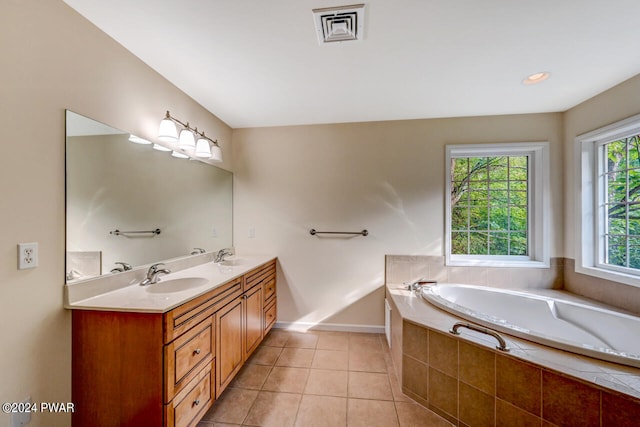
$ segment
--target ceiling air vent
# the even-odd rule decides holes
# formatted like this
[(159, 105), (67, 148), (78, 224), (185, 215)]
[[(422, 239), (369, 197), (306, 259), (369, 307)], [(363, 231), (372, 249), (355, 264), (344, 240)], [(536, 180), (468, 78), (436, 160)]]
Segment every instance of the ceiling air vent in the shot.
[(335, 42), (353, 41), (362, 40), (363, 36), (364, 14), (364, 4), (329, 8), (313, 9), (315, 23), (318, 40), (320, 44)]

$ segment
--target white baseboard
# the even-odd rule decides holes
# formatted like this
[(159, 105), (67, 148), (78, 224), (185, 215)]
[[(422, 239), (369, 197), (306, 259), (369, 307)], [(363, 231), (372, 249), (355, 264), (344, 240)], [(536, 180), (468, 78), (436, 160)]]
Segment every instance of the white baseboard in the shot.
[(329, 331), (352, 332), (385, 334), (385, 325), (369, 325), (347, 324), (325, 323), (320, 323), (320, 324), (308, 322), (281, 322), (279, 321), (275, 323), (274, 328), (295, 331)]

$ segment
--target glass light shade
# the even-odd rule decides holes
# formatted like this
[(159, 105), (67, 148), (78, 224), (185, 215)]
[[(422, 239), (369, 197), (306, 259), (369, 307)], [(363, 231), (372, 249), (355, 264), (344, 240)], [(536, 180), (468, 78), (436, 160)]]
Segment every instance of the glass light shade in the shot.
[(159, 151), (163, 151), (165, 152), (167, 151), (171, 151), (171, 149), (158, 144), (156, 144), (154, 143), (152, 148)]
[(195, 138), (193, 132), (185, 128), (181, 130), (179, 137), (178, 147), (187, 150), (191, 150), (195, 149), (196, 144), (195, 143)]
[(168, 142), (174, 142), (178, 140), (178, 136), (176, 126), (172, 120), (166, 118), (161, 121), (159, 128), (158, 137), (159, 141)]
[(173, 151), (171, 155), (172, 156), (181, 159), (185, 159), (189, 158), (189, 156), (185, 154), (181, 153), (177, 151)]
[(151, 142), (145, 139), (144, 139), (132, 134), (129, 135), (131, 136), (127, 139), (131, 142), (139, 144), (143, 144), (148, 145), (146, 144), (151, 144)]
[(195, 155), (196, 157), (207, 158), (211, 158), (212, 152), (211, 154), (211, 149), (209, 143), (209, 141), (203, 138), (199, 138), (197, 142), (195, 151)]
[(217, 162), (222, 162), (223, 158), (222, 157), (222, 152), (220, 148), (217, 144), (213, 144), (211, 148), (211, 159)]

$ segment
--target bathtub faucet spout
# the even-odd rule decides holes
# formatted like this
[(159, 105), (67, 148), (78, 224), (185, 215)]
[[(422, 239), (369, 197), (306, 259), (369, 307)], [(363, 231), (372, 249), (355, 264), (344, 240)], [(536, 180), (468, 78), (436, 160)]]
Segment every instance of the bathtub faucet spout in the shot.
[(405, 289), (413, 291), (419, 291), (423, 286), (428, 285), (433, 285), (437, 284), (437, 280), (429, 280), (422, 278), (421, 278), (411, 282), (407, 282), (403, 283), (408, 287)]

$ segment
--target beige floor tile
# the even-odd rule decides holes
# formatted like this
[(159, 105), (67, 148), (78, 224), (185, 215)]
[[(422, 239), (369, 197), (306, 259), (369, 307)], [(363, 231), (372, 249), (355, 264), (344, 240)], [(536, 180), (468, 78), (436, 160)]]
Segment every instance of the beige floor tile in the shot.
[(277, 347), (284, 347), (288, 339), (289, 339), (290, 333), (286, 331), (272, 329), (267, 335), (264, 339), (262, 345)]
[(237, 424), (220, 423), (209, 421), (202, 421), (196, 426), (199, 427), (241, 427), (241, 425)]
[(328, 350), (332, 350), (347, 351), (349, 343), (349, 337), (348, 333), (323, 333), (318, 335), (317, 349)]
[(247, 363), (251, 364), (266, 365), (273, 366), (280, 355), (282, 351), (282, 347), (276, 347), (268, 346), (263, 344), (258, 347), (254, 353), (249, 359)]
[(244, 421), (244, 425), (268, 427), (286, 427), (293, 426), (295, 421), (296, 416), (302, 395), (298, 394), (261, 391), (255, 400), (253, 405)]
[(212, 421), (220, 423), (241, 424), (246, 416), (255, 399), (258, 394), (258, 390), (251, 390), (235, 388), (227, 388), (221, 396), (203, 418), (205, 421)]
[(278, 366), (297, 367), (306, 368), (310, 368), (314, 357), (315, 351), (314, 349), (298, 348), (290, 348), (288, 347), (283, 349), (275, 365)]
[(198, 426), (196, 427), (241, 427), (241, 425), (237, 424), (220, 423), (209, 421), (202, 421), (196, 425)]
[(339, 397), (303, 395), (298, 412), (295, 424), (296, 427), (331, 427), (346, 426), (347, 399)]
[(388, 376), (389, 375), (382, 373), (360, 372), (350, 371), (348, 378), (348, 397), (353, 398), (384, 400), (393, 401), (393, 396)]
[(386, 401), (359, 399), (348, 399), (347, 424), (348, 427), (388, 427), (399, 426), (398, 420), (394, 403), (390, 401)]
[(317, 334), (311, 333), (305, 333), (291, 332), (284, 347), (304, 348), (311, 349), (315, 349), (317, 344), (318, 338)]
[(327, 370), (317, 369), (311, 369), (304, 392), (304, 394), (323, 395), (329, 396), (346, 397), (347, 395), (348, 372), (346, 371)]
[(385, 373), (387, 372), (387, 366), (381, 352), (355, 351), (349, 351), (349, 370), (352, 371), (378, 372)]
[(271, 369), (271, 366), (246, 364), (242, 368), (231, 383), (231, 387), (239, 388), (260, 390), (269, 374)]
[(356, 351), (382, 353), (382, 347), (380, 339), (378, 334), (372, 334), (352, 333), (349, 337), (349, 351)]
[(395, 402), (398, 419), (401, 427), (422, 427), (426, 426), (433, 427), (452, 427), (453, 425), (433, 412), (415, 403), (403, 402)]
[(271, 391), (297, 393), (302, 393), (305, 387), (308, 375), (309, 375), (309, 369), (304, 368), (282, 367), (276, 367), (278, 366), (272, 368), (271, 372), (263, 386), (263, 390)]
[(316, 350), (314, 358), (311, 367), (319, 369), (348, 370), (348, 351), (326, 350)]

